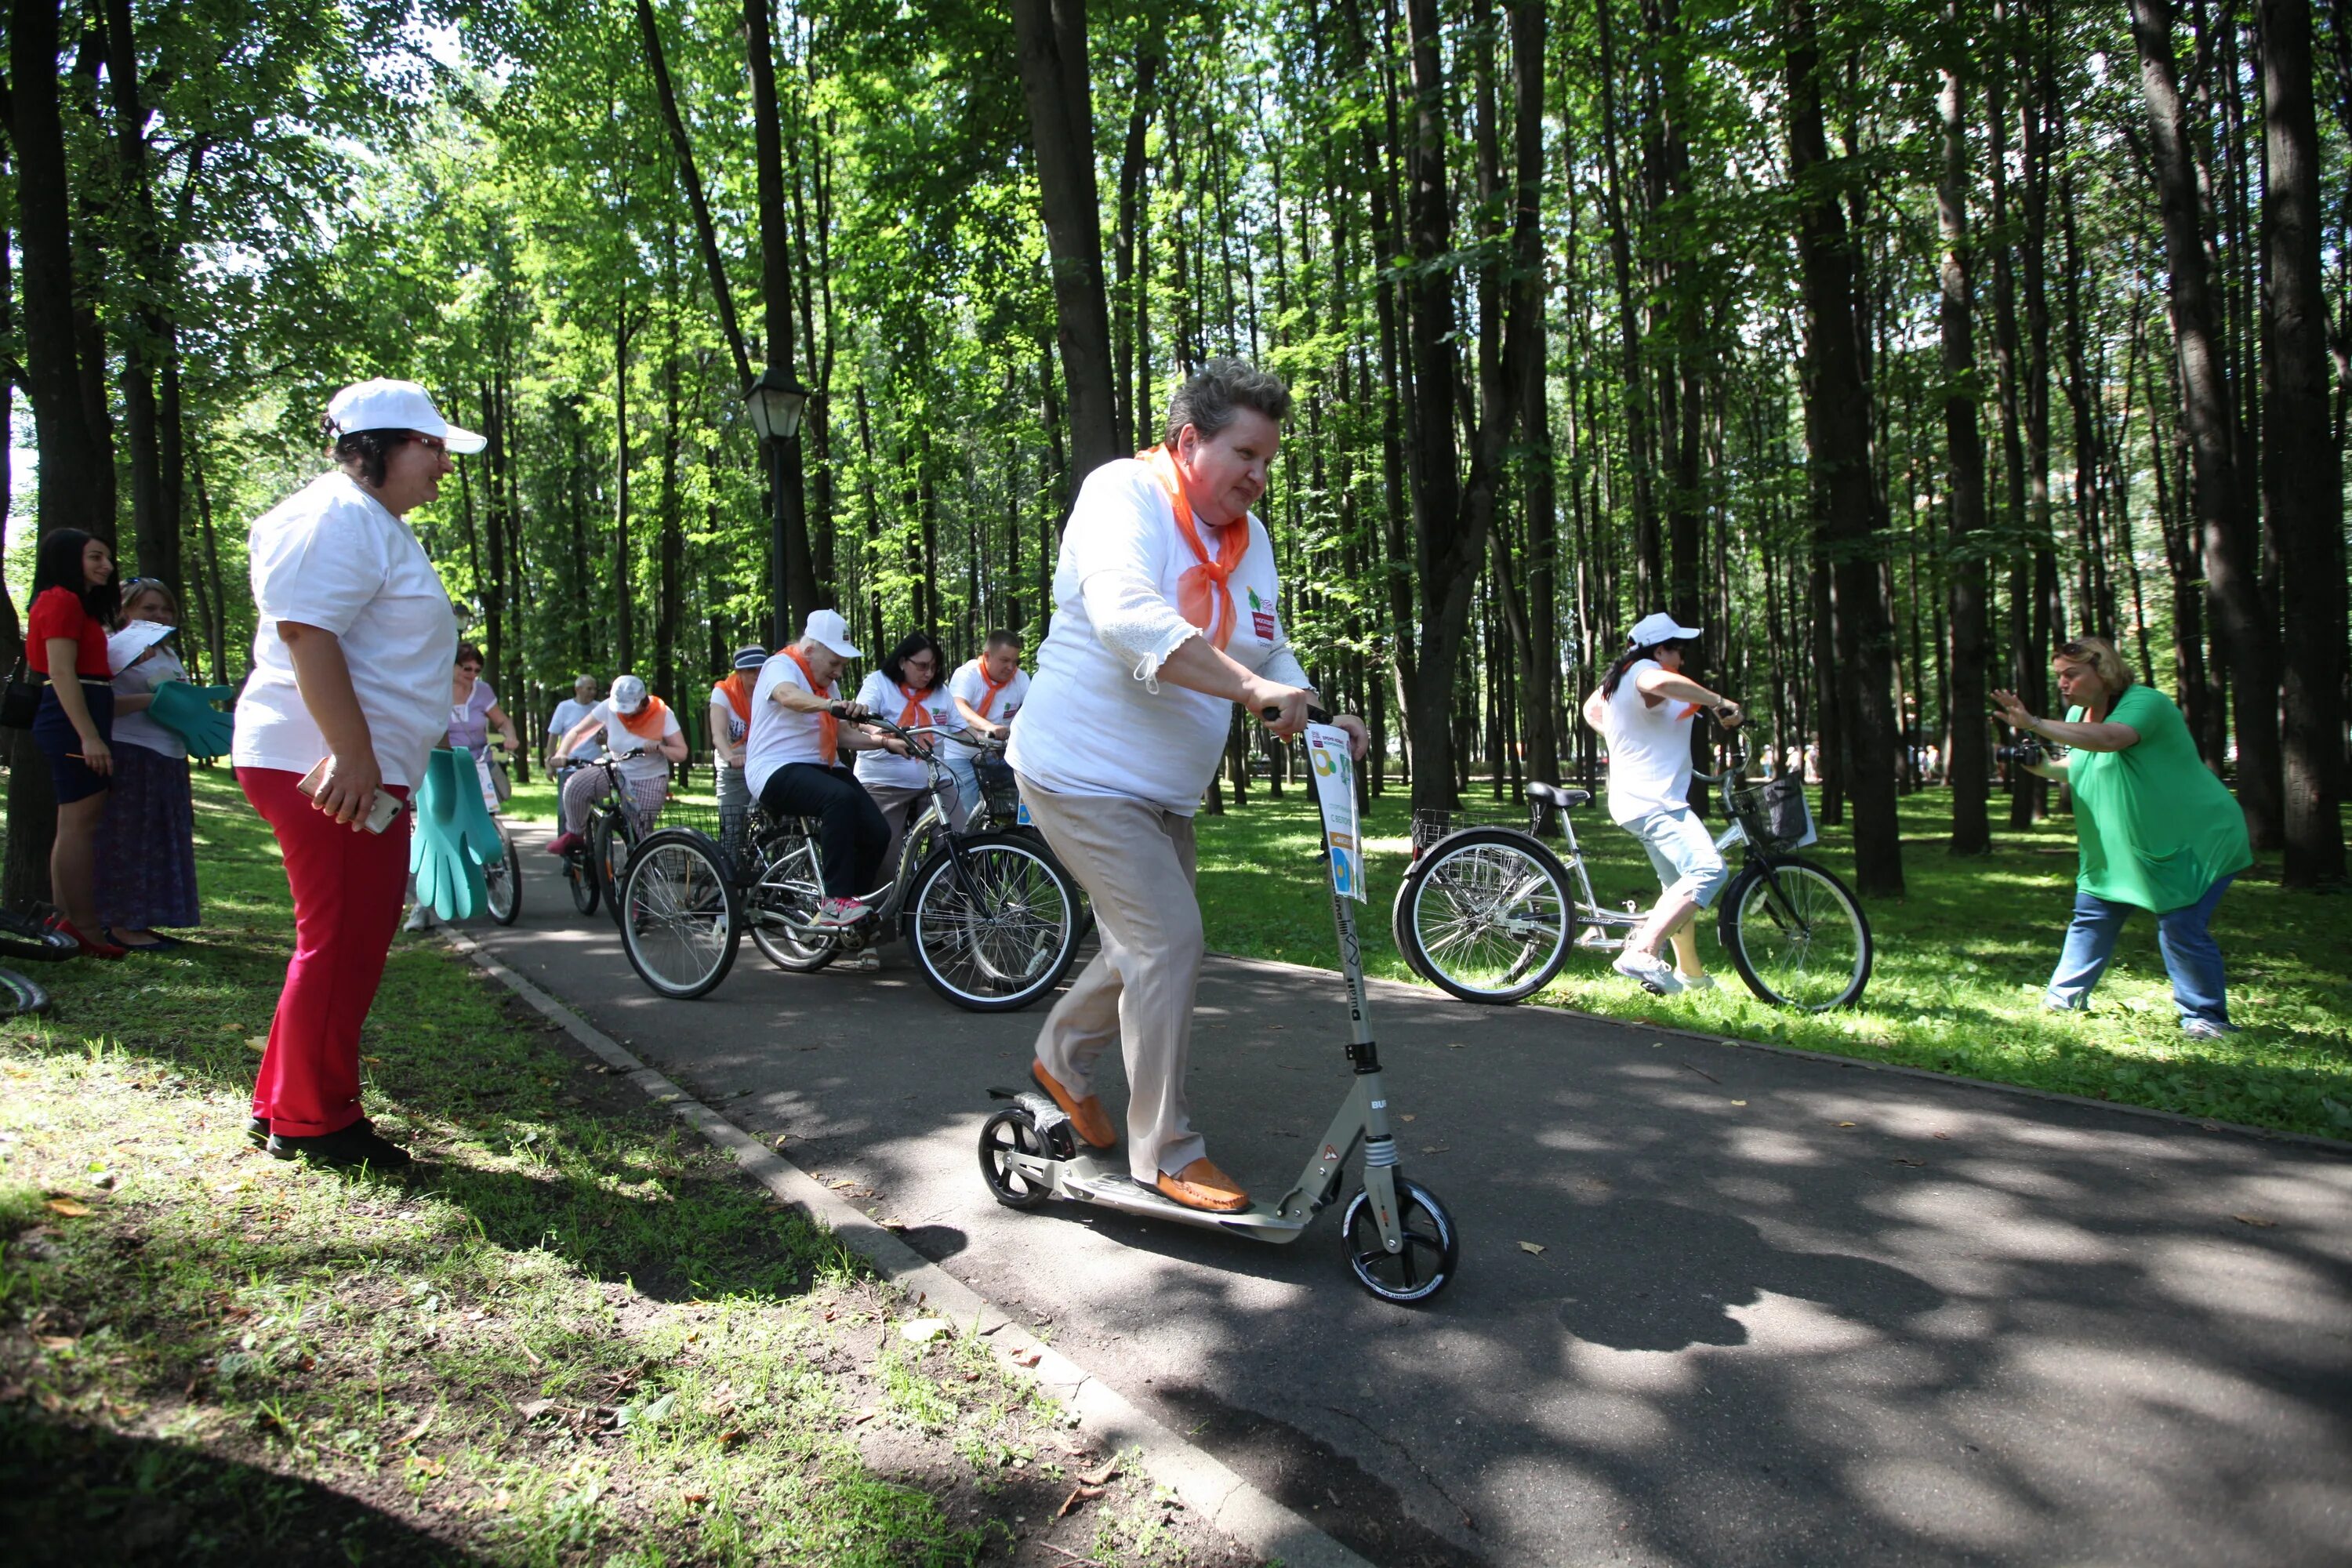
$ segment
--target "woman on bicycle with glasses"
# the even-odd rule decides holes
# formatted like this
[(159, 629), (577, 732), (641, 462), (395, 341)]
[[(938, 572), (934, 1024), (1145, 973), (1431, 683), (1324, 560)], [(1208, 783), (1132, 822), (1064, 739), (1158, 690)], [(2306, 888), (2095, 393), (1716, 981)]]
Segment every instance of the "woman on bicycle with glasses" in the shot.
[[(649, 824), (667, 800), (669, 764), (687, 760), (688, 744), (675, 713), (634, 674), (622, 674), (613, 681), (610, 698), (598, 703), (564, 735), (555, 749), (557, 756), (569, 755), (580, 743), (600, 730), (605, 750), (614, 757), (635, 816), (640, 824)], [(562, 784), (560, 809), (562, 833), (546, 847), (546, 853), (562, 857), (580, 846), (591, 813), (610, 792), (604, 769), (584, 766), (573, 772)]]
[[(929, 726), (944, 729), (958, 724), (944, 673), (944, 652), (935, 638), (918, 631), (904, 637), (861, 686), (855, 700), (859, 707), (891, 719), (904, 730)], [(891, 833), (880, 864), (894, 865), (897, 847), (915, 804), (930, 791), (929, 768), (917, 758), (877, 747), (859, 754), (854, 773), (882, 813)], [(959, 796), (948, 802), (952, 825), (961, 829), (964, 805)]]
[[(1691, 721), (1701, 710), (1712, 710), (1727, 728), (1740, 722), (1740, 708), (1682, 673), (1701, 628), (1682, 626), (1669, 615), (1654, 614), (1634, 625), (1628, 645), (1585, 702), (1582, 715), (1609, 745), (1608, 805), (1612, 819), (1641, 841), (1663, 883), (1663, 894), (1612, 966), (1658, 994), (1714, 986), (1699, 962), (1689, 922), (1712, 903), (1728, 880), (1729, 870), (1688, 801), (1693, 774)], [(1661, 949), (1672, 940), (1683, 970), (1666, 962)]]

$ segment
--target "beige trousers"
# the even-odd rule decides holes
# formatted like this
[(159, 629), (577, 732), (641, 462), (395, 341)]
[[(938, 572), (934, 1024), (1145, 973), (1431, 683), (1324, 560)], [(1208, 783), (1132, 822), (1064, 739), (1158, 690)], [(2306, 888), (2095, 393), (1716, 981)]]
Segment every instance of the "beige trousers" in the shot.
[(1194, 889), (1195, 841), (1192, 819), (1130, 797), (1057, 795), (1023, 777), (1019, 788), (1033, 821), (1064, 866), (1089, 894), (1097, 918), (1101, 949), (1055, 1005), (1041, 1028), (1035, 1050), (1046, 1071), (1076, 1099), (1090, 1094), (1094, 1062), (1115, 1037), (1121, 1042), (1129, 1090), (1127, 1125), (1130, 1174), (1148, 1185), (1162, 1171), (1174, 1173), (1205, 1154), (1204, 1141), (1192, 1129), (1185, 1090), (1197, 981), (1204, 955), (1202, 923)]

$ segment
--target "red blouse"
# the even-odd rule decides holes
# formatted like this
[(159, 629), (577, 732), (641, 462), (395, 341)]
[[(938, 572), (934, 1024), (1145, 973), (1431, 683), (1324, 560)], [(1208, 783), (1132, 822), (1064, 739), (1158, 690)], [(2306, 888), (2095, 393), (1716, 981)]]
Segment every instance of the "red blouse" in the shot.
[(75, 674), (104, 681), (110, 678), (107, 635), (100, 624), (89, 616), (79, 595), (64, 586), (54, 586), (38, 595), (31, 605), (27, 624), (26, 658), (30, 669), (50, 675), (48, 643), (51, 638), (71, 638), (79, 643)]

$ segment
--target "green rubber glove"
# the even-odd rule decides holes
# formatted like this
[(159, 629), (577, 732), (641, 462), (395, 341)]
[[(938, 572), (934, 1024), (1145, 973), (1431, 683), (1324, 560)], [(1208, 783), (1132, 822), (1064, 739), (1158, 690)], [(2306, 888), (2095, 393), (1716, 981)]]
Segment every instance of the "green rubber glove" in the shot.
[(232, 717), (213, 706), (233, 696), (232, 687), (196, 687), (183, 681), (164, 681), (156, 686), (148, 713), (152, 720), (183, 740), (192, 756), (201, 759), (215, 759), (230, 752), (234, 728)]
[(415, 821), (411, 841), (411, 869), (415, 879), (417, 899), (444, 921), (468, 919), (487, 905), (487, 888), (481, 866), (467, 844), (466, 802), (470, 797), (475, 813), (481, 812), (479, 786), (469, 757), (444, 747), (432, 752), (423, 782), (415, 792)]

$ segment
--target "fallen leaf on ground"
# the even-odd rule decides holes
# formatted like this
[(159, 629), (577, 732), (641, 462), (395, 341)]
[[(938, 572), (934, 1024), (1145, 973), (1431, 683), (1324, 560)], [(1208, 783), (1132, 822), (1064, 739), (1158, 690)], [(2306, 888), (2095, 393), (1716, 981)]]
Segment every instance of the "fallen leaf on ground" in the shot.
[(264, 1036), (248, 1036), (246, 1041), (247, 1048), (258, 1052), (266, 1052), (268, 1046), (268, 1037)]
[(1072, 1491), (1054, 1515), (1056, 1519), (1067, 1516), (1079, 1501), (1100, 1497), (1105, 1489), (1101, 1487), (1082, 1485)]
[(1741, 1099), (1736, 1099), (1730, 1101), (1733, 1106), (1739, 1107), (1744, 1107), (1748, 1105), (1748, 1100)]
[(1949, 1133), (1939, 1131), (1932, 1132), (1931, 1136), (1937, 1140), (1948, 1141), (1949, 1137)]
[(437, 1458), (412, 1457), (411, 1463), (416, 1473), (431, 1479), (438, 1479), (446, 1473), (446, 1462)]
[(1924, 1168), (1925, 1164), (1924, 1161), (1900, 1157), (1895, 1157), (1892, 1163), (1906, 1166)]
[(1517, 1245), (1521, 1250), (1531, 1255), (1541, 1255), (1546, 1249), (1546, 1245), (1522, 1240)]
[(1834, 1125), (1842, 1129), (1849, 1129), (1857, 1126), (1855, 1122), (1849, 1121), (1836, 1122)]
[(555, 1401), (546, 1398), (540, 1398), (528, 1401), (518, 1406), (518, 1413), (527, 1420), (533, 1420), (548, 1413), (555, 1407)]
[(745, 1435), (740, 1428), (730, 1428), (720, 1433), (718, 1439), (722, 1447), (730, 1447), (745, 1441)]
[(52, 1211), (66, 1217), (84, 1217), (91, 1212), (88, 1206), (73, 1199), (55, 1198), (47, 1201), (46, 1206)]
[(1118, 1473), (1119, 1468), (1118, 1461), (1114, 1459), (1106, 1463), (1097, 1469), (1081, 1473), (1076, 1479), (1087, 1486), (1101, 1487)]
[(36, 1335), (36, 1342), (42, 1349), (56, 1352), (71, 1350), (78, 1342), (76, 1337), (60, 1335)]
[(1041, 1352), (1034, 1347), (1019, 1351), (1013, 1353), (1012, 1358), (1016, 1365), (1025, 1368), (1034, 1368), (1041, 1359)]
[(2277, 1225), (2275, 1221), (2244, 1214), (2238, 1214), (2231, 1216), (2237, 1222), (2257, 1228), (2270, 1228)]
[(1436, 1144), (1422, 1146), (1421, 1152), (1426, 1154), (1442, 1153), (1450, 1150), (1450, 1145)]
[(415, 1443), (424, 1436), (433, 1424), (434, 1415), (428, 1412), (411, 1430), (394, 1439), (394, 1446), (404, 1446)]
[(1406, 1122), (1411, 1122), (1416, 1120), (1416, 1114), (1412, 1113), (1401, 1114), (1400, 1121)]

